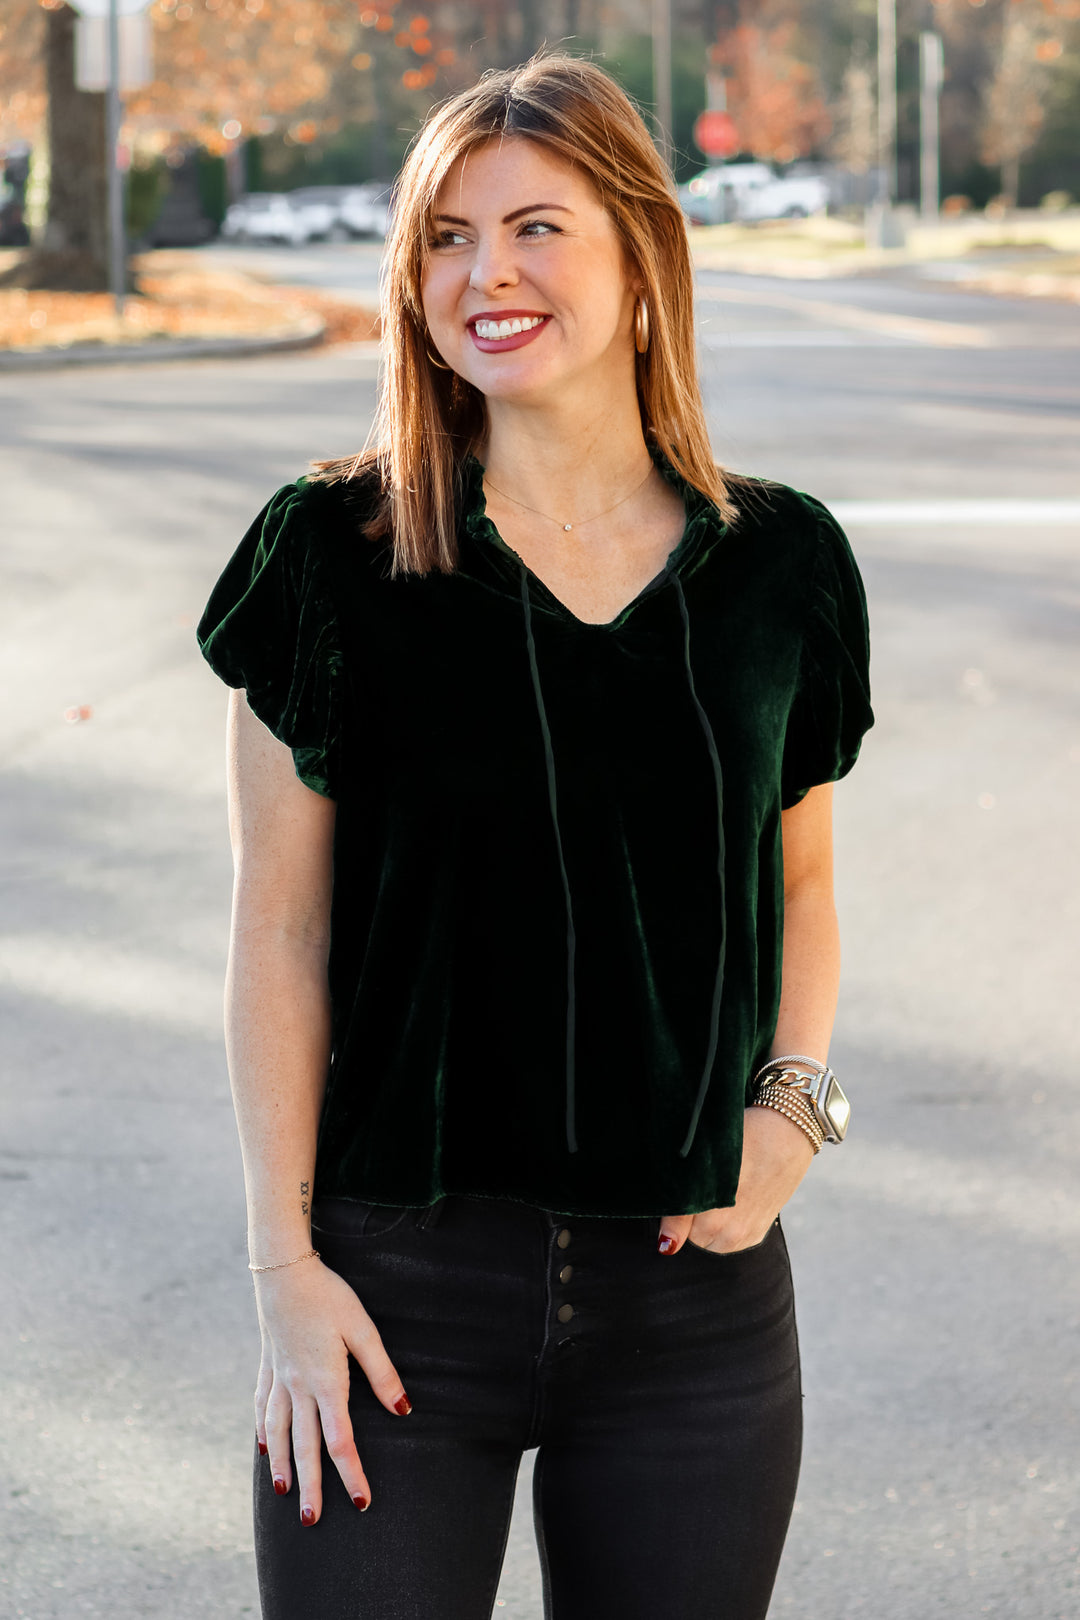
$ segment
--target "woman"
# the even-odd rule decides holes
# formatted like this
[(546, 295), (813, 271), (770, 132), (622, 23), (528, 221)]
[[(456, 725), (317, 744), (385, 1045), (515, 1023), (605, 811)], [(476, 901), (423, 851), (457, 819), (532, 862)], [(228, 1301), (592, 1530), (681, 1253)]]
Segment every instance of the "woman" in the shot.
[(800, 1450), (800, 1391), (790, 1274), (778, 1217), (826, 1136), (843, 1136), (846, 1104), (825, 1064), (839, 978), (827, 785), (850, 769), (871, 718), (863, 586), (843, 534), (819, 502), (778, 484), (722, 474), (711, 457), (695, 371), (691, 266), (673, 186), (635, 109), (596, 66), (554, 55), (488, 78), (433, 112), (404, 167), (388, 251), (386, 361), (376, 448), (279, 491), (257, 520), (215, 588), (199, 631), (204, 655), (229, 685), (231, 824), (237, 871), (226, 1033), (244, 1160), (263, 1352), (257, 1390), (256, 1545), (266, 1617), (475, 1620), (492, 1612), (521, 1452), (538, 1447), (533, 1491), (547, 1614), (555, 1620), (745, 1620), (765, 1614), (792, 1504)]

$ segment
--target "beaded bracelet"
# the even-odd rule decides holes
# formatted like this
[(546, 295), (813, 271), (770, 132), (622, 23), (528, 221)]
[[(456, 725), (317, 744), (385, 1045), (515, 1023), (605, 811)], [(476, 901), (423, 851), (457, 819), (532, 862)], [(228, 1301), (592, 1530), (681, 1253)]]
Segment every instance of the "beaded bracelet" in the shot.
[(790, 1088), (782, 1084), (774, 1085), (766, 1084), (760, 1088), (751, 1105), (770, 1108), (782, 1114), (800, 1129), (811, 1143), (814, 1153), (819, 1152), (824, 1140), (824, 1134), (809, 1104), (797, 1095), (793, 1095)]

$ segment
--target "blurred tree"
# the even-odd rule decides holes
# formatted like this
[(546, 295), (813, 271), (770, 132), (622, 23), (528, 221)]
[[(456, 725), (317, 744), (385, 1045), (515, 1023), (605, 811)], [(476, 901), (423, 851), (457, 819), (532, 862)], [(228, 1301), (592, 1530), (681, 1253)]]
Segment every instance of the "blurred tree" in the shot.
[(133, 163), (127, 177), (125, 221), (129, 239), (136, 245), (146, 234), (157, 219), (170, 188), (170, 174), (164, 159), (158, 157)]
[(834, 132), (829, 148), (830, 155), (855, 174), (867, 174), (875, 162), (877, 154), (876, 85), (876, 65), (864, 43), (856, 40), (844, 76), (842, 90), (832, 109)]
[(796, 0), (743, 0), (736, 23), (722, 28), (711, 58), (725, 75), (728, 111), (732, 114), (742, 140), (743, 150), (757, 157), (787, 162), (810, 153), (830, 134), (833, 121), (822, 94), (819, 78), (798, 39), (799, 23)]
[[(1067, 185), (1080, 192), (1080, 97), (1075, 94), (1080, 51), (1080, 0), (1006, 0), (933, 0), (932, 21), (944, 37), (946, 78), (941, 101), (941, 139), (943, 190), (964, 193), (981, 206), (996, 189), (1019, 198), (1020, 170), (1024, 166), (1024, 188), (1034, 200), (1053, 185)], [(1039, 151), (1047, 151), (1046, 176), (1043, 180), (1024, 156), (1035, 156), (1040, 127), (1053, 139), (1039, 142)], [(1027, 56), (1020, 42), (1029, 25), (1036, 35), (1033, 52)]]
[(44, 67), (44, 20), (38, 0), (4, 0), (0, 15), (0, 146), (21, 139), (29, 139), (42, 125), (47, 104)]
[(1018, 204), (1020, 163), (1036, 143), (1045, 123), (1049, 84), (1054, 68), (1065, 53), (1064, 34), (1069, 22), (1080, 16), (1079, 0), (1006, 0), (999, 18), (999, 36), (993, 75), (984, 97), (980, 154), (984, 162), (1000, 169), (1002, 198), (1008, 207)]
[[(105, 94), (79, 91), (74, 82), (75, 12), (61, 0), (42, 0), (41, 6), (10, 0), (12, 25), (20, 52), (37, 45), (29, 60), (39, 66), (40, 82), (32, 69), (25, 77), (31, 88), (23, 93), (38, 100), (35, 110), (43, 125), (49, 156), (48, 202), (43, 238), (0, 280), (3, 284), (75, 290), (106, 290), (108, 286), (108, 247), (106, 213), (106, 177)], [(0, 68), (20, 65), (6, 61)]]
[(289, 147), (308, 148), (336, 135), (345, 124), (368, 124), (383, 132), (404, 120), (414, 130), (434, 96), (455, 86), (459, 60), (454, 29), (422, 14), (422, 0), (406, 12), (391, 0), (156, 0), (150, 11), (154, 26), (155, 80), (127, 100), (126, 117), (130, 129), (142, 140), (197, 143), (222, 154), (252, 136), (279, 136)]

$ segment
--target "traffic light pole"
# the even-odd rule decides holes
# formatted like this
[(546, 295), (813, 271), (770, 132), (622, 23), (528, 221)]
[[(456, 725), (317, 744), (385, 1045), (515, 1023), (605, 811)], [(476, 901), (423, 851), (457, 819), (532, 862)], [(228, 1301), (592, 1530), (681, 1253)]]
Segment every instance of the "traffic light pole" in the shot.
[(933, 31), (925, 31), (920, 34), (920, 208), (922, 218), (932, 221), (938, 219), (940, 180), (939, 147), (939, 98), (943, 80), (943, 51), (941, 35)]
[(672, 37), (671, 0), (652, 0), (653, 89), (656, 121), (658, 128), (656, 144), (670, 167), (673, 147), (672, 114), (672, 71), (671, 67)]
[(879, 203), (887, 211), (896, 196), (897, 72), (896, 16), (896, 0), (877, 0), (877, 58), (878, 74), (877, 139), (877, 162), (879, 174)]
[(120, 72), (120, 36), (118, 0), (109, 0), (108, 23), (108, 54), (109, 80), (107, 94), (106, 123), (109, 257), (110, 289), (114, 298), (117, 317), (123, 316), (126, 287), (126, 245), (125, 241), (123, 184), (119, 161), (119, 141), (121, 122)]

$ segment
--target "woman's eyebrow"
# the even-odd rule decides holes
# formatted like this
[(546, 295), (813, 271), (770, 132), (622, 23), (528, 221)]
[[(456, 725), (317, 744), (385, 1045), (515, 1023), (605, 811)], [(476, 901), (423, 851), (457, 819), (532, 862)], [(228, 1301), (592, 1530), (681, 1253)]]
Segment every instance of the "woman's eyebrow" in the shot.
[[(537, 203), (514, 211), (503, 218), (502, 223), (508, 224), (524, 215), (540, 211), (559, 211), (571, 213), (574, 211), (563, 205), (552, 203)], [(470, 222), (462, 218), (445, 214), (439, 214), (435, 216), (437, 222), (467, 226)]]

